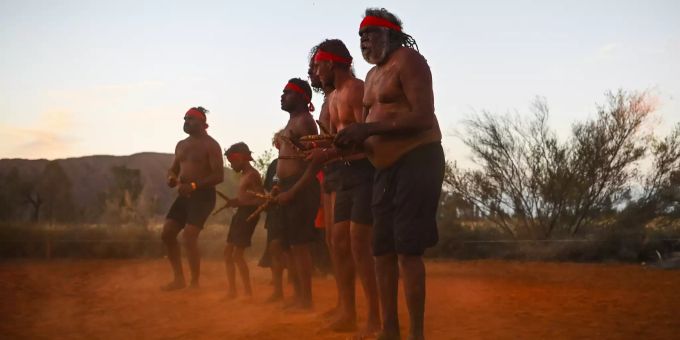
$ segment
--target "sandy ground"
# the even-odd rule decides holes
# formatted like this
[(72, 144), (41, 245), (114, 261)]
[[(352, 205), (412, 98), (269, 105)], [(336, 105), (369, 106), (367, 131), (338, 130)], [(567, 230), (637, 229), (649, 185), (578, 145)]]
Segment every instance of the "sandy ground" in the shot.
[[(292, 314), (282, 311), (281, 306), (263, 303), (270, 291), (268, 270), (257, 268), (252, 271), (256, 298), (252, 300), (225, 301), (225, 278), (222, 264), (217, 261), (204, 261), (202, 288), (169, 293), (159, 291), (158, 287), (170, 278), (169, 267), (164, 260), (55, 260), (51, 261), (0, 261), (0, 338), (167, 339), (345, 339), (349, 335), (320, 330), (323, 323), (318, 313), (329, 308), (336, 299), (332, 278), (314, 278), (315, 313)], [(680, 271), (666, 271), (631, 265), (609, 264), (575, 264), (474, 261), (470, 262), (428, 262), (426, 334), (429, 339), (676, 339), (680, 331)], [(402, 328), (408, 325), (403, 299), (400, 305)], [(360, 317), (365, 317), (365, 306), (359, 301)]]

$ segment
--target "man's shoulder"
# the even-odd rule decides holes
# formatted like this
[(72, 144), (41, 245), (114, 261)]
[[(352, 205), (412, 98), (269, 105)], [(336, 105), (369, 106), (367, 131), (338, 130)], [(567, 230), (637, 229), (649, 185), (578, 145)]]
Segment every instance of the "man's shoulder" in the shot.
[(393, 61), (402, 67), (415, 66), (420, 66), (424, 65), (427, 66), (427, 61), (424, 56), (417, 51), (411, 48), (401, 47), (393, 52)]
[(219, 143), (211, 136), (209, 134), (205, 134), (203, 141), (208, 145), (211, 146), (215, 146), (219, 147)]
[(364, 81), (358, 78), (353, 78), (350, 83), (349, 86), (350, 84), (349, 88), (355, 91), (359, 90), (363, 91), (364, 85)]
[(252, 179), (257, 180), (261, 180), (261, 176), (258, 170), (254, 168), (252, 168), (248, 173), (247, 175)]

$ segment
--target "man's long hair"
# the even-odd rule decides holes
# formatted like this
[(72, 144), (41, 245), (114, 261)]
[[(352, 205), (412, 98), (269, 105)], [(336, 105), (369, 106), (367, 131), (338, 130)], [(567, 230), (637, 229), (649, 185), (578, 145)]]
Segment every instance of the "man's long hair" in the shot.
[[(350, 59), (352, 58), (350, 52), (342, 41), (338, 39), (327, 39), (316, 45), (310, 50), (308, 58), (310, 65), (313, 63), (314, 56), (319, 49)], [(353, 63), (349, 66), (352, 76), (355, 76), (354, 68)], [(314, 92), (322, 92), (322, 88), (313, 87)]]
[[(390, 30), (389, 29), (389, 34), (390, 40), (398, 43), (399, 45), (419, 51), (417, 43), (413, 37), (401, 31)], [(365, 16), (373, 16), (381, 18), (387, 20), (403, 29), (403, 24), (401, 20), (395, 15), (388, 11), (384, 8), (367, 8), (365, 12)]]
[[(314, 62), (313, 59), (319, 47), (319, 45), (315, 45), (310, 51), (308, 58), (308, 61), (311, 68), (312, 63)], [(321, 93), (323, 92), (323, 88), (321, 87), (315, 86), (311, 86), (314, 92)], [(311, 79), (310, 81), (310, 86), (311, 84)]]

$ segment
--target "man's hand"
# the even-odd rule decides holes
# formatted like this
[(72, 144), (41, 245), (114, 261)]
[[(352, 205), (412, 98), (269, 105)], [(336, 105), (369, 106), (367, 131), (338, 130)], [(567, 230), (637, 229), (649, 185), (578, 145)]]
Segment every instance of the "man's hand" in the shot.
[(179, 195), (184, 196), (189, 196), (191, 192), (195, 191), (194, 190), (191, 184), (192, 183), (180, 183), (182, 184), (179, 184), (177, 191), (178, 190)]
[(355, 123), (350, 125), (349, 125), (342, 130), (338, 132), (335, 138), (333, 143), (339, 148), (347, 148), (355, 146), (360, 145), (370, 136), (369, 125), (365, 123)]
[(167, 183), (168, 187), (173, 188), (178, 185), (178, 180), (176, 176), (174, 175), (168, 175), (166, 183)]
[(328, 151), (327, 149), (313, 149), (306, 158), (306, 160), (311, 162), (314, 166), (317, 166), (322, 164), (329, 160), (329, 156)]

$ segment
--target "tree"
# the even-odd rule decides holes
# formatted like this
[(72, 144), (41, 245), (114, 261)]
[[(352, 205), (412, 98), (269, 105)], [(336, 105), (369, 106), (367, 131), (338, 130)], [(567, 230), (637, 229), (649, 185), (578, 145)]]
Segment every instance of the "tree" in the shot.
[(75, 207), (72, 197), (72, 189), (70, 180), (57, 160), (48, 162), (39, 180), (37, 187), (37, 194), (44, 204), (43, 215), (48, 221), (55, 222), (68, 222), (72, 221), (76, 218)]
[(653, 110), (646, 93), (635, 93), (629, 94), (621, 90), (616, 93), (608, 93), (608, 106), (598, 108), (598, 119), (574, 125), (573, 131), (572, 154), (570, 167), (573, 175), (570, 205), (571, 224), (570, 229), (571, 234), (577, 233), (584, 223), (592, 221), (597, 212), (618, 204), (627, 197), (631, 182), (637, 174), (635, 164), (644, 157), (646, 150), (646, 142), (651, 136), (643, 132), (641, 128), (646, 119)]
[(110, 170), (113, 176), (112, 180), (107, 193), (104, 196), (105, 201), (104, 208), (105, 219), (110, 222), (121, 223), (129, 222), (133, 220), (141, 221), (143, 218), (139, 211), (139, 198), (142, 192), (144, 186), (141, 177), (141, 171), (138, 169), (131, 169), (124, 166), (113, 166)]
[(275, 153), (272, 149), (268, 149), (261, 154), (255, 158), (253, 167), (258, 170), (262, 177), (266, 176), (266, 172), (269, 165), (275, 157)]
[(537, 99), (532, 108), (533, 115), (527, 119), (516, 116), (497, 116), (485, 112), (466, 121), (463, 142), (472, 149), (473, 161), (481, 168), (477, 170), (463, 170), (449, 164), (446, 181), (452, 191), (473, 204), (501, 229), (511, 236), (537, 239), (548, 238), (557, 233), (574, 235), (585, 225), (622, 203), (629, 193), (632, 181), (637, 174), (635, 165), (644, 156), (649, 135), (643, 132), (642, 125), (653, 109), (645, 93), (628, 93), (620, 91), (607, 94), (607, 105), (598, 108), (598, 118), (573, 125), (571, 140), (561, 143), (548, 125), (549, 109), (544, 99)]

